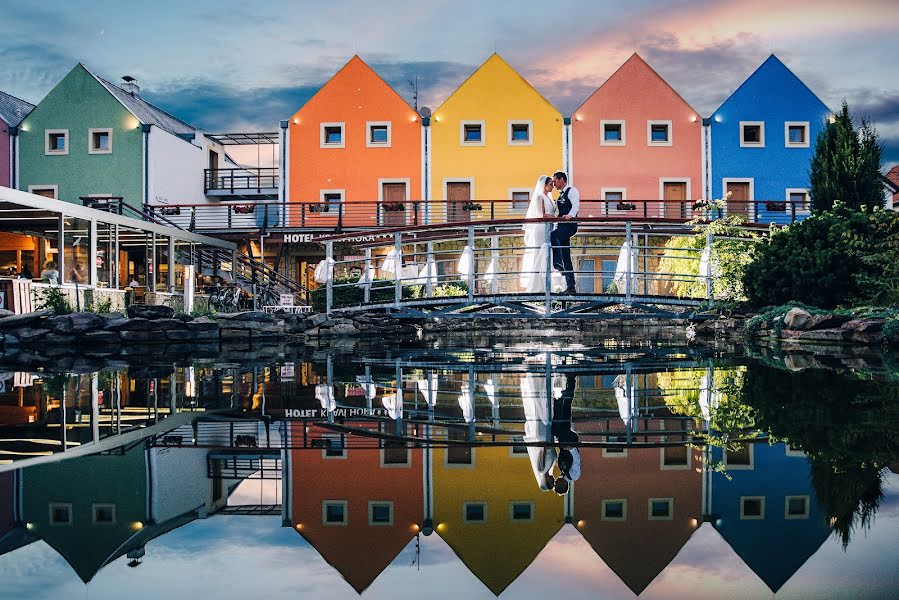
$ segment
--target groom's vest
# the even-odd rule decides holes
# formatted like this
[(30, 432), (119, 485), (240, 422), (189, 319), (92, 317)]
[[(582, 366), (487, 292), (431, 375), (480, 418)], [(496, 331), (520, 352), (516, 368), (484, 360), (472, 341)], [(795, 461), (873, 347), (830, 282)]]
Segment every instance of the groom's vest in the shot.
[(570, 212), (572, 208), (572, 204), (568, 197), (568, 192), (570, 189), (570, 187), (566, 187), (562, 192), (558, 200), (557, 199), (558, 216), (562, 217), (566, 216)]

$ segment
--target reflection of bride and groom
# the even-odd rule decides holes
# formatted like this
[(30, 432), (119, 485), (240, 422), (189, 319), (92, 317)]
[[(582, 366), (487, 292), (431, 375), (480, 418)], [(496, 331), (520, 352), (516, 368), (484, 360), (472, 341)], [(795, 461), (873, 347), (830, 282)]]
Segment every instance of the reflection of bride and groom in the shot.
[[(548, 443), (544, 446), (527, 445), (527, 450), (536, 481), (542, 491), (553, 489), (557, 494), (563, 495), (569, 491), (570, 483), (580, 478), (580, 457), (578, 447), (579, 436), (572, 428), (571, 412), (575, 388), (575, 376), (557, 376), (553, 378), (551, 407), (547, 398), (546, 380), (543, 375), (527, 374), (522, 377), (520, 385), (525, 416), (524, 439), (525, 444)], [(554, 469), (558, 470), (558, 476), (553, 473)]]
[[(544, 176), (539, 177), (533, 190), (525, 217), (528, 221), (552, 217), (558, 217), (566, 220), (555, 225), (551, 233), (550, 244), (545, 243), (545, 223), (527, 223), (523, 225), (525, 250), (522, 260), (520, 275), (520, 285), (529, 293), (541, 293), (546, 291), (547, 267), (547, 254), (552, 246), (552, 266), (564, 276), (566, 287), (563, 293), (576, 293), (576, 288), (570, 246), (570, 241), (577, 231), (577, 223), (569, 220), (577, 217), (579, 206), (579, 194), (576, 188), (568, 185), (567, 175), (559, 170), (552, 177)], [(552, 194), (553, 188), (559, 192), (558, 198), (553, 201)]]

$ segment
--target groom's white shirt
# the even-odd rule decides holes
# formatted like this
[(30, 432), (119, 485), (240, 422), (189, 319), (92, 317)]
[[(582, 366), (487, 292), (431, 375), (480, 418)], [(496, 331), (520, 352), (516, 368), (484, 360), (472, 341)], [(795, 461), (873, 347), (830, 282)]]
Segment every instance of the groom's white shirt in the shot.
[(571, 218), (575, 218), (578, 214), (579, 208), (579, 194), (578, 189), (572, 186), (568, 186), (564, 189), (568, 189), (568, 198), (572, 206), (570, 211), (567, 215)]

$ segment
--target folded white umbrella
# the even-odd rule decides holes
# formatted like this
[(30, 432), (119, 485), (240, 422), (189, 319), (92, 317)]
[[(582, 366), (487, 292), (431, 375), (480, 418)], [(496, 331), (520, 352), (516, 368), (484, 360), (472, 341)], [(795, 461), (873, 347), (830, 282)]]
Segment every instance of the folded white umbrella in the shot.
[(471, 423), (474, 419), (474, 408), (472, 405), (472, 396), (468, 384), (463, 383), (461, 387), (461, 392), (458, 401), (463, 413), (463, 418), (467, 423)]
[(369, 265), (368, 267), (364, 269), (359, 279), (356, 284), (357, 287), (361, 289), (370, 288), (373, 281), (375, 277), (375, 269), (373, 265)]
[(438, 382), (437, 374), (433, 374), (427, 379), (420, 379), (416, 381), (416, 386), (425, 399), (429, 407), (433, 407), (437, 404)]
[(416, 281), (416, 283), (423, 285), (427, 285), (429, 281), (432, 285), (436, 285), (438, 277), (436, 263), (432, 257), (428, 257), (425, 264), (419, 272)]
[(457, 273), (466, 277), (470, 275), (473, 271), (474, 257), (472, 248), (470, 246), (466, 245), (459, 260), (457, 268)]
[(634, 275), (637, 270), (637, 259), (636, 252), (634, 252), (629, 241), (625, 241), (622, 245), (616, 265), (616, 269), (613, 281), (615, 282), (617, 291), (621, 294), (625, 293), (627, 283), (628, 273), (630, 276), (631, 286), (632, 292), (635, 286), (635, 279)]
[(630, 390), (627, 389), (626, 380), (625, 376), (620, 376), (616, 377), (614, 391), (618, 407), (620, 417), (626, 426), (629, 426), (633, 418), (633, 404), (636, 390), (633, 384), (630, 386)]
[(394, 420), (402, 418), (403, 414), (403, 403), (402, 388), (397, 388), (396, 393), (385, 396), (382, 399), (382, 404), (387, 411), (390, 418)]
[(336, 406), (333, 387), (329, 385), (321, 384), (316, 385), (314, 394), (316, 399), (319, 401), (322, 408), (327, 411), (332, 411)]
[(483, 281), (490, 283), (496, 278), (497, 262), (495, 258), (491, 258), (483, 276)]
[(491, 378), (487, 380), (483, 385), (484, 390), (491, 405), (496, 406), (497, 404), (496, 392), (496, 388)]
[(314, 279), (317, 283), (324, 284), (333, 277), (333, 270), (335, 262), (333, 258), (327, 258), (319, 262), (314, 271)]
[(381, 272), (396, 275), (399, 271), (396, 248), (392, 247), (385, 256), (380, 266)]
[(710, 399), (711, 393), (709, 387), (709, 382), (707, 374), (701, 377), (700, 386), (699, 397), (698, 401), (702, 418), (707, 422), (709, 422), (711, 418), (710, 411)]

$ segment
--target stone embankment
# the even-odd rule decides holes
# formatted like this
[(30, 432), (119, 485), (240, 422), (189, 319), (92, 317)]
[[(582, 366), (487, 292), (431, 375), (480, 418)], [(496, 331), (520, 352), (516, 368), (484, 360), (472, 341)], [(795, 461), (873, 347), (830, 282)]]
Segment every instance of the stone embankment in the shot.
[(866, 318), (834, 313), (814, 313), (798, 307), (793, 307), (784, 314), (765, 319), (754, 325), (750, 330), (751, 336), (763, 339), (778, 340), (800, 344), (828, 345), (841, 344), (853, 344), (874, 345), (899, 343), (899, 336), (885, 334), (884, 328), (887, 320), (880, 318)]

